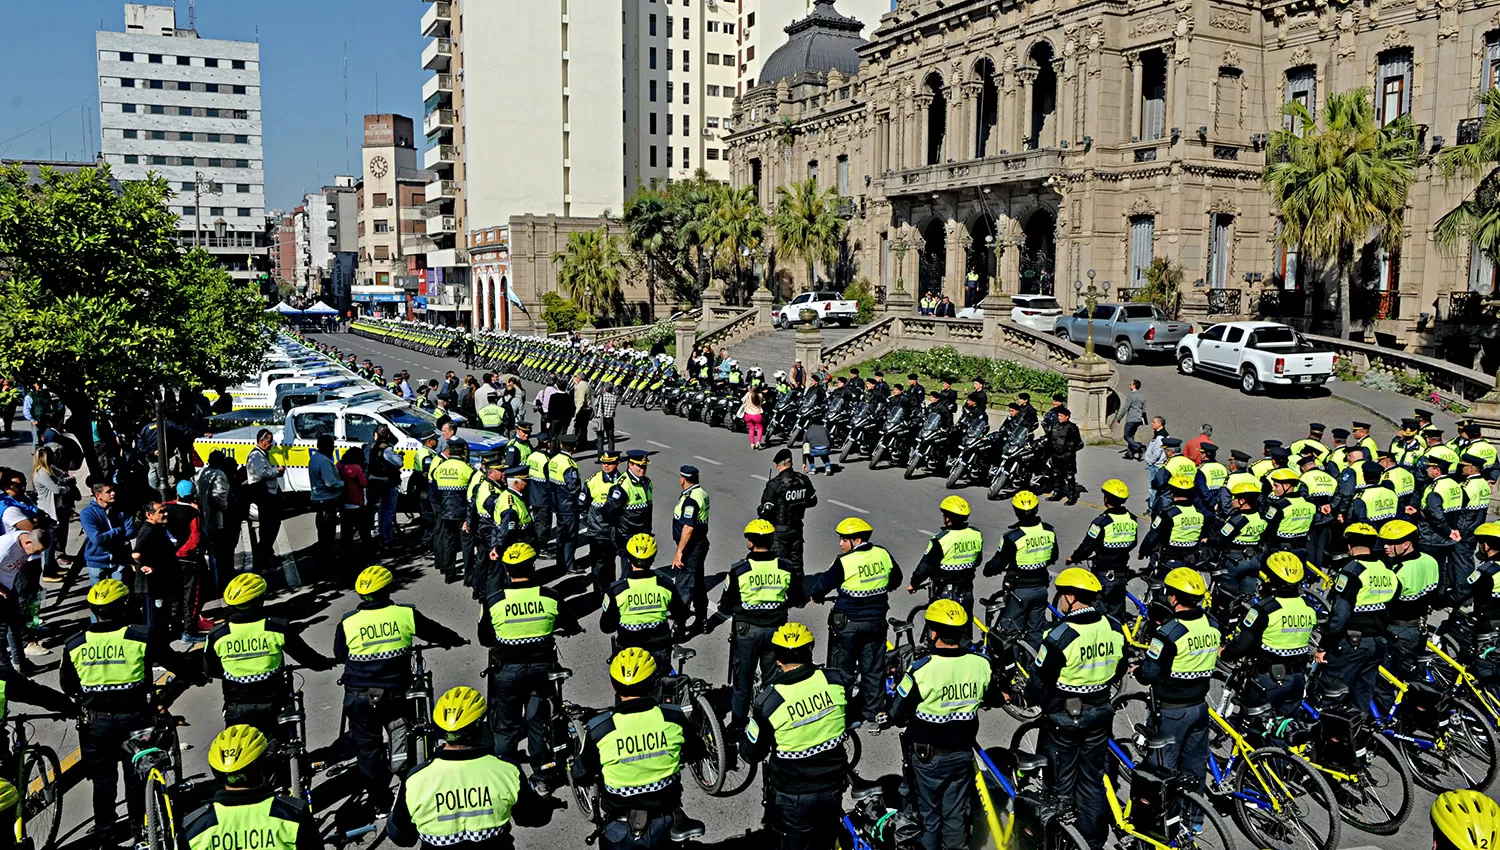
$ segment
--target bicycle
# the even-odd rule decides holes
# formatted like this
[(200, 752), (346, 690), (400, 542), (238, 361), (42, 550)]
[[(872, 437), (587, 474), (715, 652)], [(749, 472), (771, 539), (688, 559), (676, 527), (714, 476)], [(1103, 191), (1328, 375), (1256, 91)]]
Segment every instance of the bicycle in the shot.
[(686, 717), (690, 730), (699, 737), (705, 748), (705, 757), (687, 765), (697, 784), (710, 796), (719, 796), (724, 785), (728, 768), (728, 755), (724, 730), (717, 712), (707, 697), (714, 687), (707, 682), (685, 673), (685, 662), (696, 656), (696, 650), (687, 646), (679, 645), (672, 648), (672, 670), (660, 679), (658, 695), (661, 702), (678, 706)]
[[(1470, 672), (1468, 666), (1458, 661), (1456, 656), (1464, 654), (1463, 643), (1456, 634), (1439, 631), (1439, 639), (1449, 643), (1452, 655), (1430, 639), (1425, 646), (1438, 659), (1445, 663), (1442, 667), (1432, 666), (1431, 671), (1436, 680), (1443, 683), (1454, 695), (1466, 690), (1474, 705), (1485, 712), (1493, 725), (1500, 727), (1500, 696), (1488, 686), (1483, 685), (1475, 675)], [(1471, 631), (1473, 627), (1464, 619), (1463, 626)], [(1455, 624), (1455, 618), (1450, 618), (1444, 627)]]
[(849, 838), (850, 850), (921, 850), (923, 832), (920, 824), (908, 814), (889, 808), (886, 804), (879, 784), (852, 787), (849, 794), (854, 805), (840, 820)]
[(10, 753), (16, 768), (16, 788), (23, 796), (16, 811), (15, 832), (18, 847), (30, 846), (31, 850), (50, 850), (55, 847), (62, 811), (63, 792), (60, 786), (61, 774), (59, 757), (50, 746), (29, 743), (27, 723), (35, 721), (68, 719), (63, 715), (52, 713), (10, 715), (7, 719), (11, 726)]
[[(1312, 722), (1280, 732), (1277, 736), (1287, 739), (1288, 749), (1306, 760), (1329, 778), (1338, 797), (1345, 822), (1363, 831), (1378, 835), (1394, 835), (1411, 814), (1413, 777), (1406, 762), (1389, 740), (1370, 728), (1365, 715), (1347, 704), (1349, 689), (1343, 682), (1319, 677), (1310, 692), (1317, 692), (1319, 708), (1304, 699), (1299, 706)], [(1398, 795), (1392, 805), (1380, 792), (1393, 787)]]
[(1055, 793), (1044, 783), (1043, 774), (1048, 761), (1045, 755), (1014, 749), (1004, 755), (1013, 762), (1013, 770), (1008, 772), (1000, 769), (988, 752), (975, 748), (979, 764), (994, 780), (1006, 797), (1006, 803), (998, 810), (994, 807), (982, 772), (976, 766), (976, 781), (979, 785), (981, 801), (992, 832), (997, 835), (997, 845), (1015, 850), (1086, 850), (1089, 846), (1077, 828), (1074, 802)]
[[(148, 850), (175, 850), (178, 819), (183, 813), (190, 812), (207, 799), (205, 791), (215, 784), (213, 777), (202, 774), (184, 778), (181, 774), (182, 766), (181, 745), (175, 728), (186, 723), (181, 717), (162, 711), (153, 726), (131, 733), (124, 745), (124, 749), (137, 776), (145, 781), (145, 810), (142, 840)], [(174, 814), (174, 799), (178, 805)]]
[(1495, 729), (1481, 709), (1469, 701), (1435, 686), (1436, 679), (1430, 671), (1431, 656), (1425, 656), (1417, 662), (1421, 680), (1407, 683), (1382, 666), (1378, 673), (1395, 688), (1395, 698), (1389, 710), (1383, 711), (1373, 701), (1369, 707), (1381, 734), (1403, 744), (1399, 749), (1417, 783), (1436, 794), (1459, 787), (1483, 792), (1493, 783), (1500, 768)]
[[(1117, 781), (1107, 773), (1102, 778), (1113, 821), (1111, 828), (1120, 847), (1159, 850), (1179, 850), (1183, 848), (1215, 848), (1234, 850), (1235, 843), (1227, 827), (1211, 803), (1192, 789), (1196, 783), (1182, 774), (1163, 775), (1156, 768), (1142, 767), (1112, 735), (1108, 745), (1123, 773)], [(1136, 726), (1136, 746), (1147, 754), (1158, 753), (1177, 740), (1171, 736), (1153, 733), (1143, 726)]]
[(1001, 628), (995, 625), (1004, 604), (1003, 600), (1007, 591), (1002, 591), (980, 601), (985, 606), (985, 619), (988, 625), (976, 621), (982, 635), (977, 648), (985, 654), (998, 669), (1002, 707), (1010, 716), (1024, 723), (1040, 716), (1040, 707), (1028, 705), (1025, 696), (1031, 669), (1036, 665), (1037, 651), (1026, 639), (1023, 629)]

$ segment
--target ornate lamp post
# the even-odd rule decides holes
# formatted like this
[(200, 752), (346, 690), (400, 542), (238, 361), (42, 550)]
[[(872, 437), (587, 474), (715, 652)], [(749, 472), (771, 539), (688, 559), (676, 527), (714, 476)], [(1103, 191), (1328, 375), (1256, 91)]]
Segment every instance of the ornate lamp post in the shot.
[(896, 253), (898, 260), (896, 287), (896, 292), (903, 295), (906, 293), (903, 276), (904, 268), (904, 256), (912, 246), (906, 225), (902, 225), (898, 230), (896, 239), (892, 242), (892, 248)]
[(1090, 363), (1103, 362), (1101, 358), (1095, 353), (1094, 334), (1094, 323), (1093, 319), (1095, 308), (1104, 292), (1099, 289), (1094, 282), (1096, 275), (1095, 270), (1089, 268), (1087, 275), (1089, 282), (1086, 288), (1081, 280), (1075, 280), (1074, 287), (1075, 293), (1083, 302), (1086, 306), (1088, 311), (1088, 334), (1085, 345), (1085, 353), (1079, 361)]

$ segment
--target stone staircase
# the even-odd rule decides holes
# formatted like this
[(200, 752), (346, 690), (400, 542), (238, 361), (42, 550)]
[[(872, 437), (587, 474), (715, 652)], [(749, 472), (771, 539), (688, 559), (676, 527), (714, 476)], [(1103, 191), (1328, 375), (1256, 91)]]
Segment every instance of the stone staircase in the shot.
[[(795, 359), (795, 331), (766, 329), (726, 347), (730, 355), (738, 360), (742, 369), (748, 370), (752, 366), (758, 364), (765, 372), (768, 378), (778, 369), (789, 370)], [(857, 326), (849, 328), (832, 327), (821, 329), (821, 346), (826, 349), (864, 330), (866, 326)], [(816, 367), (816, 363), (803, 363), (810, 369)]]

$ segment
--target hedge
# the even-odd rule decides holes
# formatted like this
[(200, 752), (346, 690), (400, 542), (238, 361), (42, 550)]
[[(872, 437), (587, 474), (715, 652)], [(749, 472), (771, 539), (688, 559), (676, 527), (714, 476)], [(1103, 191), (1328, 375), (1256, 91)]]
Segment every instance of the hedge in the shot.
[(1013, 361), (963, 355), (952, 347), (942, 346), (924, 352), (906, 349), (896, 351), (876, 359), (854, 364), (866, 378), (878, 370), (885, 372), (888, 382), (904, 382), (904, 375), (915, 372), (929, 389), (936, 387), (944, 376), (950, 378), (962, 396), (967, 394), (966, 386), (976, 377), (984, 378), (991, 407), (1004, 407), (1016, 393), (1027, 391), (1037, 400), (1049, 398), (1055, 393), (1067, 393), (1067, 379), (1060, 373), (1028, 367)]

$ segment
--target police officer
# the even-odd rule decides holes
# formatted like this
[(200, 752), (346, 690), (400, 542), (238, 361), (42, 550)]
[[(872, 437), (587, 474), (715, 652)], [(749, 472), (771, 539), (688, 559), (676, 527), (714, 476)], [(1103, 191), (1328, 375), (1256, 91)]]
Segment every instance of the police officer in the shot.
[(1306, 554), (1308, 537), (1319, 509), (1297, 490), (1299, 479), (1297, 472), (1290, 469), (1275, 469), (1266, 475), (1271, 487), (1271, 496), (1266, 500), (1263, 515), (1267, 523), (1265, 541), (1269, 549), (1294, 552), (1301, 556)]
[(1136, 519), (1125, 506), (1129, 498), (1129, 487), (1119, 479), (1109, 479), (1100, 486), (1106, 509), (1092, 521), (1073, 553), (1064, 562), (1070, 566), (1092, 560), (1093, 571), (1103, 586), (1100, 601), (1106, 613), (1122, 622), (1125, 615), (1126, 588), (1131, 554), (1136, 544), (1139, 527)]
[(1056, 579), (1055, 605), (1063, 620), (1043, 640), (1025, 691), (1027, 704), (1042, 706), (1043, 725), (1041, 747), (1048, 760), (1045, 776), (1048, 789), (1062, 799), (1073, 800), (1078, 810), (1078, 830), (1091, 848), (1101, 848), (1107, 833), (1104, 791), (1100, 778), (1111, 771), (1112, 762), (1107, 747), (1114, 715), (1110, 700), (1110, 688), (1126, 672), (1125, 640), (1119, 625), (1093, 606), (1103, 586), (1088, 570), (1075, 567), (1064, 569)]
[(505, 451), (505, 467), (511, 467), (521, 465), (528, 465), (529, 457), (533, 449), (530, 441), (533, 425), (525, 421), (517, 421), (515, 428), (515, 435), (507, 444)]
[(1227, 661), (1250, 660), (1253, 682), (1277, 715), (1286, 717), (1294, 710), (1304, 693), (1306, 668), (1309, 660), (1311, 640), (1318, 622), (1317, 614), (1301, 595), (1301, 584), (1305, 570), (1302, 559), (1292, 552), (1278, 551), (1267, 555), (1261, 575), (1261, 593), (1225, 646), (1221, 656)]
[[(492, 501), (505, 486), (503, 451), (489, 451), (482, 456), (480, 473), (472, 476), (466, 491), (467, 515), (460, 532), (466, 569), (463, 579), (468, 587), (483, 587), (483, 576), (488, 566), (488, 542), (493, 533)], [(446, 578), (450, 583), (456, 577), (450, 576)]]
[(1425, 456), (1423, 463), (1429, 480), (1422, 492), (1414, 512), (1408, 512), (1408, 517), (1416, 522), (1421, 550), (1431, 555), (1437, 562), (1441, 570), (1440, 586), (1444, 591), (1457, 586), (1457, 580), (1448, 567), (1455, 546), (1462, 538), (1458, 525), (1464, 510), (1464, 489), (1449, 473), (1452, 466), (1446, 457), (1434, 451)]
[(1344, 467), (1336, 476), (1338, 484), (1332, 502), (1332, 511), (1337, 515), (1347, 517), (1350, 513), (1352, 505), (1361, 489), (1369, 484), (1365, 474), (1365, 463), (1374, 458), (1366, 455), (1366, 449), (1361, 445), (1349, 446), (1344, 456)]
[(1449, 592), (1456, 590), (1474, 567), (1473, 530), (1486, 521), (1493, 493), (1491, 481), (1486, 475), (1487, 460), (1469, 450), (1478, 448), (1479, 443), (1470, 442), (1459, 460), (1462, 473), (1460, 484), (1463, 495), (1463, 510), (1457, 514), (1455, 525), (1461, 536), (1459, 543), (1454, 547), (1447, 573), (1448, 581), (1442, 586)]
[(526, 490), (525, 499), (532, 516), (534, 537), (538, 551), (550, 550), (552, 539), (551, 530), (552, 520), (551, 507), (552, 499), (548, 482), (548, 466), (551, 458), (552, 438), (547, 432), (537, 435), (535, 444), (525, 461), (528, 471), (529, 483)]
[(681, 494), (674, 508), (672, 536), (676, 546), (671, 573), (679, 597), (691, 606), (694, 618), (691, 633), (681, 621), (677, 625), (684, 634), (693, 634), (702, 631), (706, 624), (707, 614), (707, 590), (704, 569), (709, 546), (709, 528), (710, 502), (708, 494), (699, 484), (700, 472), (696, 466), (686, 465), (679, 468)]
[(433, 465), (429, 474), (429, 497), (434, 513), (434, 531), (433, 544), (436, 569), (450, 582), (457, 576), (456, 565), (460, 544), (460, 535), (468, 510), (466, 495), (474, 470), (468, 460), (468, 447), (465, 441), (456, 438), (449, 441), (441, 460)]
[(1310, 450), (1317, 459), (1321, 463), (1330, 450), (1323, 440), (1325, 429), (1324, 423), (1314, 422), (1309, 424), (1308, 437), (1294, 441), (1288, 448), (1293, 456), (1302, 456)]
[(123, 747), (130, 734), (152, 725), (158, 701), (151, 668), (159, 663), (186, 674), (188, 668), (176, 653), (159, 644), (148, 646), (149, 637), (144, 627), (128, 624), (132, 612), (128, 588), (117, 579), (105, 578), (93, 585), (86, 598), (94, 620), (67, 642), (59, 674), (60, 690), (81, 705), (85, 715), (78, 725), (83, 771), (93, 784), (92, 804), (95, 836), (108, 837), (115, 822), (118, 769), (124, 768), (126, 800), (131, 834), (138, 838), (144, 816), (144, 782), (128, 762)]
[(620, 558), (622, 572), (630, 570), (629, 558), (623, 550), (625, 543), (638, 534), (652, 534), (653, 483), (647, 475), (650, 453), (643, 450), (632, 450), (624, 454), (627, 462), (625, 474), (616, 480), (607, 497), (613, 522), (616, 547), (621, 550)]
[(440, 437), (439, 432), (433, 431), (423, 436), (420, 440), (416, 453), (413, 473), (407, 481), (407, 495), (415, 494), (417, 504), (419, 524), (423, 531), (422, 545), (429, 549), (434, 548), (436, 531), (436, 508), (431, 497), (431, 472), (434, 466), (445, 458), (436, 451)]
[(1326, 457), (1325, 462), (1327, 470), (1336, 476), (1340, 475), (1347, 467), (1347, 453), (1351, 447), (1347, 443), (1350, 433), (1347, 429), (1335, 428), (1332, 431), (1332, 446)]
[[(1388, 605), (1389, 619), (1386, 629), (1387, 656), (1386, 667), (1400, 679), (1409, 682), (1425, 644), (1424, 627), (1432, 610), (1442, 599), (1440, 566), (1433, 555), (1420, 550), (1417, 544), (1418, 530), (1406, 520), (1391, 520), (1380, 529), (1380, 538), (1385, 550), (1386, 564), (1396, 576), (1398, 592)], [(1375, 695), (1380, 705), (1387, 708), (1395, 697), (1391, 689), (1382, 679)]]
[(806, 511), (817, 505), (817, 495), (810, 478), (794, 469), (793, 454), (790, 449), (782, 448), (772, 457), (777, 470), (764, 487), (757, 513), (760, 518), (772, 522), (776, 529), (775, 543), (778, 554), (792, 571), (801, 572), (803, 567), (803, 522)]
[(1221, 492), (1230, 473), (1228, 467), (1216, 459), (1218, 447), (1212, 443), (1204, 442), (1198, 447), (1204, 459), (1197, 469), (1195, 477), (1195, 504), (1206, 518), (1210, 518), (1217, 510), (1221, 501)]
[(1415, 463), (1425, 449), (1423, 443), (1417, 434), (1418, 427), (1416, 418), (1401, 418), (1398, 432), (1391, 440), (1385, 453), (1377, 452), (1377, 458), (1382, 454), (1390, 454), (1396, 464), (1410, 471), (1410, 465)]
[(938, 598), (927, 607), (924, 618), (931, 650), (911, 661), (899, 683), (890, 715), (892, 725), (903, 727), (902, 741), (905, 766), (902, 797), (913, 801), (924, 827), (922, 843), (925, 850), (963, 850), (968, 847), (971, 796), (966, 778), (970, 775), (979, 725), (978, 710), (994, 697), (994, 680), (989, 659), (969, 649), (970, 616), (966, 608), (951, 600)]
[(641, 648), (656, 656), (658, 666), (668, 669), (673, 636), (672, 623), (679, 623), (686, 619), (686, 605), (677, 592), (676, 585), (652, 568), (658, 548), (651, 534), (641, 533), (630, 538), (622, 549), (622, 556), (627, 559), (628, 567), (623, 577), (611, 585), (606, 592), (599, 625), (600, 631), (606, 634), (619, 632), (612, 644), (615, 650), (631, 647)]
[(204, 671), (207, 677), (221, 679), (224, 703), (223, 716), (228, 725), (248, 724), (276, 738), (279, 717), (287, 708), (288, 678), (284, 658), (289, 653), (297, 663), (311, 670), (329, 670), (333, 666), (304, 641), (301, 627), (293, 629), (285, 619), (266, 617), (262, 610), (267, 584), (265, 579), (254, 573), (241, 573), (233, 578), (226, 587), (223, 599), (229, 611), (228, 618), (209, 633), (203, 654)]
[[(1359, 472), (1362, 481), (1348, 513), (1338, 518), (1342, 523), (1366, 523), (1378, 528), (1385, 522), (1398, 516), (1399, 500), (1394, 490), (1381, 479), (1385, 471), (1374, 461), (1361, 461)], [(1312, 558), (1310, 551), (1308, 559), (1316, 563), (1322, 562)]]
[(1022, 490), (1013, 497), (1011, 503), (1017, 519), (1006, 532), (998, 549), (984, 567), (984, 575), (991, 578), (1005, 572), (1002, 588), (1005, 592), (1004, 604), (993, 626), (998, 629), (1021, 632), (1025, 640), (1034, 646), (1039, 645), (1045, 632), (1044, 617), (1049, 566), (1057, 562), (1060, 552), (1053, 526), (1039, 519), (1039, 501), (1033, 492)]
[(1215, 509), (1220, 516), (1227, 516), (1234, 512), (1233, 488), (1238, 484), (1245, 482), (1253, 483), (1259, 493), (1262, 484), (1261, 480), (1251, 472), (1249, 464), (1250, 456), (1242, 450), (1235, 449), (1230, 452), (1229, 474), (1219, 494), (1220, 500)]
[(1208, 588), (1201, 574), (1189, 567), (1177, 567), (1164, 578), (1165, 600), (1172, 613), (1158, 628), (1135, 675), (1138, 680), (1152, 690), (1153, 701), (1152, 732), (1171, 738), (1167, 746), (1148, 755), (1149, 763), (1187, 778), (1195, 791), (1201, 789), (1207, 772), (1209, 716), (1206, 699), (1222, 643), (1222, 632), (1202, 608)]
[(305, 800), (276, 794), (272, 788), (275, 771), (274, 760), (264, 757), (272, 743), (261, 730), (250, 725), (229, 725), (214, 738), (209, 751), (208, 762), (215, 776), (223, 785), (208, 803), (190, 813), (183, 822), (178, 845), (189, 850), (221, 850), (225, 848), (259, 848), (263, 850), (321, 850), (323, 843), (313, 813)]
[(403, 780), (386, 826), (386, 835), (398, 846), (408, 847), (420, 844), (423, 849), (460, 847), (478, 850), (509, 850), (514, 847), (510, 824), (533, 827), (545, 825), (553, 806), (536, 794), (513, 763), (490, 753), (482, 744), (487, 702), (475, 689), (459, 686), (444, 692), (433, 705), (432, 719), (445, 738), (432, 752), (430, 759), (412, 770)]
[(1229, 579), (1235, 583), (1239, 594), (1250, 595), (1254, 593), (1263, 539), (1268, 524), (1258, 510), (1261, 488), (1254, 480), (1239, 480), (1228, 486), (1235, 511), (1216, 527), (1209, 539), (1219, 561), (1227, 570)]
[(1186, 475), (1174, 475), (1168, 481), (1171, 503), (1158, 510), (1152, 518), (1152, 524), (1142, 540), (1137, 558), (1150, 560), (1154, 571), (1164, 561), (1180, 561), (1189, 565), (1199, 561), (1199, 547), (1204, 538), (1205, 516), (1194, 503), (1194, 479)]
[(585, 534), (589, 548), (589, 564), (592, 571), (594, 592), (602, 599), (615, 578), (615, 564), (616, 552), (612, 526), (619, 516), (608, 499), (621, 475), (618, 468), (620, 455), (613, 451), (602, 451), (595, 458), (601, 469), (589, 478), (580, 497), (580, 505), (585, 511)]
[(551, 508), (556, 521), (558, 563), (570, 575), (583, 573), (576, 563), (576, 551), (579, 533), (579, 504), (584, 495), (577, 463), (573, 456), (579, 437), (575, 434), (565, 434), (559, 440), (560, 449), (547, 463), (548, 488), (551, 496)]
[(1389, 620), (1388, 606), (1397, 593), (1397, 577), (1374, 550), (1379, 541), (1376, 527), (1364, 522), (1356, 522), (1345, 528), (1344, 535), (1348, 548), (1348, 556), (1338, 572), (1332, 592), (1332, 612), (1317, 643), (1322, 649), (1320, 660), (1326, 672), (1349, 687), (1353, 705), (1362, 709), (1369, 705), (1378, 677), (1378, 669), (1386, 650), (1384, 634)]
[(843, 744), (849, 733), (848, 682), (836, 671), (823, 669), (812, 663), (814, 638), (805, 625), (793, 622), (776, 629), (770, 642), (778, 672), (755, 698), (753, 716), (746, 729), (749, 761), (766, 761), (765, 790), (766, 821), (777, 840), (777, 850), (819, 850), (833, 846), (842, 812), (842, 794), (850, 767)]
[[(1168, 469), (1167, 463), (1180, 456), (1182, 442), (1179, 438), (1167, 437), (1160, 440), (1164, 461), (1160, 466), (1148, 466), (1148, 483), (1150, 490), (1148, 497), (1148, 512), (1154, 516), (1170, 504), (1169, 485), (1172, 474)], [(1191, 479), (1196, 473), (1196, 466), (1184, 458), (1187, 464), (1193, 467), (1192, 473), (1180, 470)]]
[(1363, 447), (1365, 451), (1365, 460), (1372, 460), (1379, 446), (1369, 432), (1370, 426), (1368, 422), (1354, 421), (1351, 425), (1351, 448), (1355, 446)]
[(940, 504), (940, 513), (944, 530), (933, 536), (925, 552), (914, 571), (907, 589), (912, 594), (929, 582), (929, 600), (950, 599), (957, 601), (966, 611), (972, 610), (974, 577), (984, 550), (981, 532), (969, 527), (971, 508), (968, 502), (960, 496), (951, 495), (944, 498)]
[[(382, 735), (387, 726), (404, 718), (407, 708), (405, 695), (412, 681), (409, 654), (416, 639), (449, 648), (468, 644), (460, 635), (408, 606), (391, 602), (393, 574), (382, 566), (369, 566), (355, 580), (355, 589), (362, 602), (342, 617), (334, 634), (333, 659), (345, 665), (342, 679), (345, 689), (343, 708), (349, 742), (355, 747), (359, 771), (370, 805), (377, 811), (388, 811), (392, 801), (389, 785), (391, 767)], [(391, 740), (390, 752), (400, 754), (405, 752), (404, 740)]]
[(1416, 495), (1416, 478), (1409, 469), (1399, 464), (1397, 456), (1390, 451), (1378, 452), (1378, 462), (1383, 470), (1381, 480), (1396, 494), (1398, 502), (1398, 515), (1409, 518), (1410, 514), (1407, 508), (1413, 506)]
[(584, 784), (596, 782), (602, 787), (599, 798), (604, 820), (600, 844), (606, 850), (655, 850), (704, 833), (703, 823), (690, 820), (680, 811), (682, 791), (679, 772), (683, 761), (694, 762), (702, 757), (702, 739), (688, 728), (686, 718), (677, 706), (658, 703), (654, 696), (659, 665), (651, 653), (637, 647), (626, 647), (616, 654), (608, 666), (617, 703), (588, 721), (582, 756), (575, 763), (575, 777)]
[(579, 633), (582, 629), (558, 592), (535, 582), (536, 551), (530, 543), (512, 543), (500, 558), (509, 583), (489, 596), (477, 632), (480, 644), (490, 648), (489, 680), (489, 703), (496, 707), (490, 714), (494, 755), (514, 761), (524, 728), (535, 781), (541, 783), (553, 778), (546, 775), (552, 753), (546, 748), (546, 725), (548, 721), (540, 707), (550, 694), (549, 674), (558, 663), (554, 632), (570, 635)]
[(1494, 651), (1497, 636), (1500, 632), (1500, 581), (1495, 580), (1500, 573), (1500, 523), (1484, 523), (1475, 530), (1477, 566), (1463, 581), (1457, 592), (1449, 598), (1454, 614), (1444, 626), (1445, 635), (1458, 642), (1466, 663), (1479, 681), (1489, 688), (1500, 683), (1500, 659)]
[(802, 574), (788, 569), (778, 552), (772, 549), (775, 529), (767, 520), (755, 519), (745, 527), (744, 533), (749, 551), (745, 558), (730, 567), (718, 605), (718, 616), (706, 627), (709, 631), (723, 618), (732, 616), (730, 675), (731, 707), (734, 729), (743, 729), (748, 716), (757, 664), (762, 684), (770, 680), (774, 661), (772, 638), (787, 621), (788, 608), (805, 604)]
[(481, 599), (486, 598), (508, 581), (500, 556), (513, 544), (521, 541), (537, 546), (534, 519), (527, 495), (532, 484), (530, 466), (521, 465), (504, 469), (506, 487), (497, 494), (490, 503), (491, 523), (491, 535), (488, 555), (489, 561), (485, 583), (476, 586), (475, 591)]
[(805, 586), (808, 596), (821, 602), (828, 593), (838, 591), (829, 619), (830, 634), (827, 666), (840, 672), (847, 682), (858, 681), (863, 701), (863, 719), (877, 730), (885, 720), (884, 662), (889, 592), (901, 586), (902, 570), (885, 548), (870, 543), (873, 529), (864, 519), (849, 516), (836, 526), (841, 553), (826, 572), (808, 578)]
[(504, 426), (507, 413), (507, 408), (501, 404), (499, 394), (491, 392), (488, 396), (489, 402), (477, 410), (477, 415), (483, 428), (494, 431), (500, 431)]
[(1333, 502), (1338, 490), (1338, 480), (1324, 469), (1316, 452), (1312, 450), (1304, 450), (1297, 460), (1299, 474), (1298, 489), (1301, 495), (1317, 509), (1308, 538), (1308, 559), (1315, 563), (1324, 563), (1328, 543), (1335, 526), (1347, 521), (1341, 519), (1334, 513)]
[(1489, 480), (1494, 481), (1500, 466), (1496, 466), (1500, 458), (1500, 452), (1493, 443), (1483, 437), (1482, 426), (1470, 420), (1460, 427), (1461, 438), (1455, 449), (1461, 455), (1470, 453), (1481, 460), (1480, 471)]

